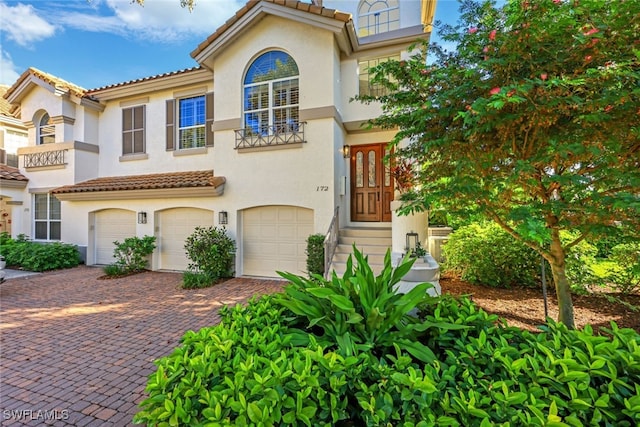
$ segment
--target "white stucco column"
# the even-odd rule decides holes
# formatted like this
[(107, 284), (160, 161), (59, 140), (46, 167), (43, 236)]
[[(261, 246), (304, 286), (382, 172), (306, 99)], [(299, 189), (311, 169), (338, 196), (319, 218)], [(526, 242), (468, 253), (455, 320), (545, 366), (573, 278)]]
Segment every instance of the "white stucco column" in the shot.
[(407, 215), (399, 215), (398, 211), (401, 205), (400, 201), (395, 200), (391, 202), (392, 220), (392, 252), (395, 254), (401, 254), (405, 252), (406, 246), (406, 234), (412, 232), (418, 233), (419, 237), (419, 241), (423, 248), (427, 248), (426, 244), (428, 225), (428, 212), (419, 212)]

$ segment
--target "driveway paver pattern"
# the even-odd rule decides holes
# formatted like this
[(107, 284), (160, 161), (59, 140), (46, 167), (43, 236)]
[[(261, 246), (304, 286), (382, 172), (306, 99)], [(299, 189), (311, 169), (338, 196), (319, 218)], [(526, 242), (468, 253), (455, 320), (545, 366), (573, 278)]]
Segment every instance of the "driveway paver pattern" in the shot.
[(218, 309), (222, 306), (246, 302), (251, 296), (281, 291), (285, 281), (236, 278), (210, 288), (194, 290), (181, 290), (181, 273), (147, 272), (117, 279), (101, 280), (103, 272), (100, 268), (82, 266), (76, 268), (9, 280), (0, 286), (0, 425), (109, 426), (128, 426), (138, 409), (137, 404), (147, 396), (144, 391), (148, 375), (155, 371), (154, 360), (171, 353), (186, 330), (196, 330), (219, 322)]

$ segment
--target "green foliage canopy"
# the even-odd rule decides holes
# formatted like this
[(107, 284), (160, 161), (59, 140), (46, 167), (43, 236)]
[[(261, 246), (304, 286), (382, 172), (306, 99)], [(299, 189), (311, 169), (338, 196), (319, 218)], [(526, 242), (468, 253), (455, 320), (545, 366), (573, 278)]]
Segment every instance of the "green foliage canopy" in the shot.
[[(438, 25), (444, 40), (458, 45), (453, 53), (437, 45), (423, 46), (422, 52), (405, 61), (389, 61), (376, 67), (374, 81), (389, 89), (387, 96), (357, 98), (364, 103), (381, 102), (384, 113), (370, 124), (399, 130), (393, 141), (398, 157), (417, 160), (414, 191), (403, 196), (407, 210), (443, 205), (452, 213), (471, 214), (474, 210), (497, 222), (508, 232), (543, 255), (550, 263), (561, 307), (560, 320), (573, 327), (573, 313), (565, 267), (566, 252), (587, 236), (617, 232), (625, 226), (636, 232), (640, 229), (640, 46), (640, 1), (570, 0), (509, 1), (500, 9), (491, 2), (477, 3), (467, 0), (461, 2), (461, 19), (456, 26)], [(560, 241), (560, 230), (577, 231), (575, 241)], [(434, 58), (431, 64), (426, 61), (427, 52)]]

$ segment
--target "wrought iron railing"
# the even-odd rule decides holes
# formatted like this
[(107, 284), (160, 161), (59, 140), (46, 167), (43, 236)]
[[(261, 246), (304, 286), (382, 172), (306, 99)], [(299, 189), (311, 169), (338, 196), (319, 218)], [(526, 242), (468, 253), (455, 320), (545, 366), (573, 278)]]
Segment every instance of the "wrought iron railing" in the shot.
[(336, 207), (333, 217), (328, 230), (325, 236), (324, 243), (324, 274), (325, 278), (329, 278), (329, 270), (336, 248), (338, 244), (339, 234), (339, 207)]
[(65, 165), (65, 152), (68, 150), (59, 150), (49, 151), (38, 153), (32, 153), (24, 155), (24, 167), (27, 168), (44, 167), (48, 166)]
[(298, 123), (263, 126), (255, 128), (251, 127), (235, 130), (236, 140), (235, 149), (275, 146), (306, 142), (304, 135), (304, 128), (305, 122), (296, 122)]

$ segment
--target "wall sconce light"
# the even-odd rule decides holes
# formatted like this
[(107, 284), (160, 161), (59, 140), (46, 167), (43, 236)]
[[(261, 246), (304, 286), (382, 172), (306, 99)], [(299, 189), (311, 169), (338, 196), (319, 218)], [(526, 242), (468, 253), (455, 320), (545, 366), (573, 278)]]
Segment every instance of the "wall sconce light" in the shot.
[(138, 224), (146, 224), (147, 222), (147, 213), (142, 211), (141, 211), (137, 213)]
[(342, 149), (342, 153), (344, 158), (349, 158), (350, 156), (350, 145), (344, 145)]
[(220, 211), (219, 214), (218, 218), (218, 222), (220, 225), (224, 225), (228, 224), (228, 213), (225, 211)]

